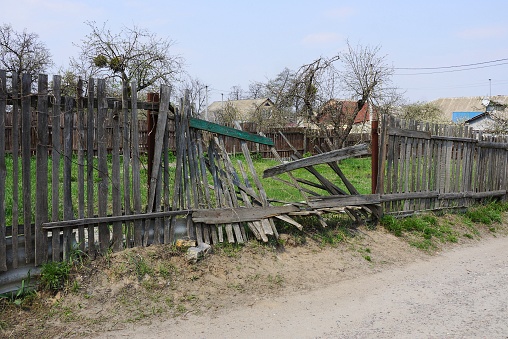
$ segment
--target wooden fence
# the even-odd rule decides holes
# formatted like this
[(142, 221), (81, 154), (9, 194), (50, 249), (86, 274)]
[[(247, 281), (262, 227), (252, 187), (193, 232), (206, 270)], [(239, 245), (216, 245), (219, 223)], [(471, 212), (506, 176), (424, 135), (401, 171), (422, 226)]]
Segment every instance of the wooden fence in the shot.
[[(274, 146), (282, 158), (289, 158), (293, 151), (281, 135), (282, 132), (285, 138), (302, 154), (308, 153), (316, 154), (316, 146), (321, 147), (325, 138), (316, 130), (312, 130), (302, 127), (292, 127), (262, 131), (266, 136), (274, 141)], [(146, 154), (149, 149), (149, 136), (153, 134), (149, 126), (147, 116), (150, 111), (142, 109), (150, 106), (152, 102), (138, 102), (140, 116), (138, 122), (138, 135), (140, 153)], [(5, 152), (10, 153), (13, 148), (14, 127), (19, 135), (21, 131), (19, 119), (13, 119), (13, 111), (7, 110), (5, 116)], [(36, 101), (32, 100), (31, 114), (30, 147), (32, 154), (36, 153), (37, 141), (37, 120)], [(78, 152), (80, 142), (88, 150), (87, 140), (80, 139), (77, 111), (73, 118), (73, 135), (72, 148), (74, 153)], [(274, 158), (271, 147), (247, 141), (247, 146), (251, 152), (259, 154), (262, 158)], [(107, 117), (105, 124), (106, 151), (111, 154), (113, 147), (114, 121)], [(370, 133), (352, 133), (347, 138), (344, 147), (370, 142)], [(241, 140), (229, 137), (225, 137), (225, 148), (228, 153), (241, 153)], [(58, 134), (62, 138), (64, 126), (62, 117), (60, 121), (48, 120), (48, 129), (49, 138), (48, 150), (52, 151), (52, 137), (58, 133), (53, 133), (53, 123), (58, 124), (60, 130)], [(176, 141), (174, 121), (170, 120), (168, 127), (168, 134), (169, 150), (176, 154)], [(257, 125), (250, 123), (241, 123), (241, 129), (247, 132), (257, 133)], [(107, 98), (109, 108), (113, 108), (114, 102), (120, 99)], [(8, 98), (7, 103), (12, 105), (12, 93)], [(88, 121), (84, 120), (84, 129), (88, 128)], [(97, 145), (92, 145), (95, 155), (97, 152)], [(123, 124), (120, 123), (120, 134), (123, 134)], [(120, 144), (120, 151), (122, 151), (123, 144)], [(124, 117), (119, 117), (121, 123)], [(333, 143), (333, 137), (330, 138)]]
[[(245, 136), (245, 132), (216, 125), (214, 134), (205, 134), (207, 122), (190, 117), (190, 104), (182, 99), (177, 107), (170, 106), (170, 88), (162, 85), (158, 104), (137, 101), (135, 82), (131, 84), (133, 96), (127, 99), (127, 85), (124, 86), (124, 99), (107, 99), (105, 81), (89, 79), (87, 97), (61, 97), (60, 77), (54, 76), (50, 89), (47, 75), (39, 76), (37, 93), (31, 94), (31, 77), (24, 74), (20, 85), (14, 75), (8, 94), (6, 71), (0, 71), (0, 272), (24, 266), (36, 266), (49, 260), (57, 261), (69, 258), (75, 248), (93, 257), (96, 253), (152, 244), (172, 243), (177, 236), (189, 236), (206, 243), (243, 241), (247, 235), (238, 222), (246, 222), (253, 234), (266, 242), (269, 235), (278, 235), (272, 217), (277, 217), (301, 227), (289, 217), (299, 205), (271, 206), (251, 162), (250, 152), (272, 152), (281, 161), (286, 147), (294, 155), (310, 149), (313, 142), (321, 144), (321, 140), (300, 139), (288, 129), (284, 135), (269, 134), (274, 140), (256, 135)], [(336, 197), (342, 201), (360, 202), (379, 216), (377, 208), (380, 202), (387, 213), (406, 213), (414, 211), (466, 206), (481, 198), (506, 196), (508, 177), (508, 138), (474, 134), (468, 127), (453, 127), (387, 119), (382, 122), (379, 173), (377, 193), (370, 196)], [(149, 184), (142, 180), (141, 173), (146, 169), (141, 161), (139, 110), (157, 111), (158, 122), (154, 131), (154, 164), (149, 173)], [(229, 146), (245, 155), (247, 171), (235, 172), (226, 145), (230, 139)], [(12, 114), (11, 147), (6, 146), (6, 115)], [(176, 147), (176, 164), (169, 164), (171, 144)], [(322, 154), (319, 158), (326, 163), (330, 154)], [(208, 183), (210, 172), (214, 183)], [(330, 192), (341, 192), (331, 186)], [(7, 173), (7, 161), (12, 169)], [(336, 165), (330, 164), (339, 175)], [(241, 212), (243, 220), (237, 222)], [(226, 236), (221, 235), (224, 226)]]
[(382, 124), (380, 147), (379, 177), (377, 191), (380, 195), (385, 213), (411, 213), (415, 211), (432, 210), (469, 206), (482, 198), (506, 197), (508, 185), (508, 136), (495, 136), (474, 132), (467, 126), (452, 126), (400, 120), (387, 116)]

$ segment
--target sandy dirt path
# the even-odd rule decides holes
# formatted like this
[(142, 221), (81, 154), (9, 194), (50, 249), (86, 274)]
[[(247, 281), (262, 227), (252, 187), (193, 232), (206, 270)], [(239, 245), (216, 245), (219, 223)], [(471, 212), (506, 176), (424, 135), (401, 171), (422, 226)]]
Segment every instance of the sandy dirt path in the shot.
[(101, 336), (109, 338), (409, 338), (508, 338), (508, 238), (503, 237), (482, 242), (473, 247), (463, 247), (399, 268), (394, 268), (356, 279), (346, 281), (299, 295), (287, 295), (269, 300), (261, 300), (251, 305), (244, 305), (227, 311), (214, 318), (190, 315), (184, 320), (172, 319), (147, 326), (129, 328), (116, 332), (110, 332)]

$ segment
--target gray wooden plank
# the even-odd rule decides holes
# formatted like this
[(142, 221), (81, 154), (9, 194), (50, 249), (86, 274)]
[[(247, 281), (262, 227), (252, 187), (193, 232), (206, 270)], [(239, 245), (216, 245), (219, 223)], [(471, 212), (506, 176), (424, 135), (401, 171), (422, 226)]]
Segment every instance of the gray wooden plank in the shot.
[[(64, 158), (63, 181), (63, 214), (64, 220), (75, 219), (72, 202), (73, 200), (72, 189), (72, 164), (73, 142), (74, 110), (74, 99), (70, 97), (65, 97), (64, 120), (64, 128), (63, 135), (64, 141), (63, 150)], [(71, 248), (73, 242), (71, 230), (66, 228), (63, 233), (63, 260), (69, 260)]]
[(340, 195), (332, 196), (314, 197), (309, 199), (309, 206), (316, 209), (321, 208), (341, 207), (350, 206), (358, 206), (365, 205), (378, 204), (381, 202), (379, 194), (371, 194), (369, 195), (352, 195), (348, 196)]
[[(7, 86), (6, 70), (0, 70), (0, 271), (7, 271), (7, 254), (6, 239), (5, 206), (6, 173), (5, 152), (5, 124), (7, 96), (7, 91), (6, 84)], [(17, 238), (13, 238), (13, 243), (17, 242)]]
[[(84, 151), (85, 147), (85, 140), (86, 136), (84, 107), (83, 86), (83, 82), (81, 78), (79, 78), (77, 86), (77, 127), (78, 139), (77, 146), (78, 150), (77, 155), (78, 159), (77, 170), (78, 200), (78, 209), (77, 214), (78, 218), (84, 218), (85, 214), (85, 155)], [(81, 251), (85, 251), (85, 231), (83, 227), (78, 227), (78, 246)]]
[[(87, 192), (86, 196), (87, 202), (87, 217), (94, 217), (95, 213), (95, 207), (94, 186), (95, 185), (94, 176), (95, 169), (94, 164), (94, 150), (95, 148), (94, 139), (96, 128), (95, 124), (96, 120), (96, 112), (94, 108), (95, 90), (95, 80), (89, 77), (88, 83), (87, 116), (87, 180)], [(87, 230), (88, 242), (88, 256), (93, 259), (95, 256), (96, 251), (95, 246), (95, 225), (89, 225)]]
[(19, 215), (19, 104), (17, 99), (19, 98), (19, 78), (17, 72), (12, 72), (12, 96), (17, 100), (13, 100), (12, 107), (12, 144), (11, 153), (13, 165), (12, 170), (12, 237), (15, 241), (12, 242), (12, 247), (13, 259), (12, 266), (14, 269), (18, 267), (18, 263), (19, 259), (18, 254), (18, 237)]
[[(142, 206), (141, 197), (140, 168), (139, 134), (138, 117), (137, 104), (137, 83), (133, 81), (131, 84), (131, 99), (132, 103), (131, 116), (131, 130), (132, 140), (131, 144), (132, 170), (132, 180), (133, 206), (134, 214), (138, 214), (141, 213)], [(135, 220), (133, 227), (133, 231), (134, 245), (139, 246), (142, 241), (142, 231), (143, 225), (139, 220)]]
[[(98, 101), (97, 130), (98, 158), (98, 170), (99, 174), (98, 189), (98, 217), (104, 217), (107, 215), (108, 194), (109, 181), (107, 161), (107, 153), (106, 146), (107, 140), (105, 130), (105, 126), (107, 114), (106, 87), (105, 79), (99, 79), (97, 83), (97, 97)], [(99, 248), (102, 253), (106, 253), (109, 247), (110, 237), (110, 232), (107, 224), (99, 224)]]
[(272, 176), (294, 170), (324, 163), (332, 162), (341, 160), (355, 156), (368, 155), (368, 148), (366, 144), (361, 144), (359, 145), (353, 146), (320, 154), (306, 158), (299, 159), (288, 163), (275, 166), (265, 170), (263, 174), (264, 179)]
[(160, 107), (163, 107), (159, 111), (156, 130), (155, 135), (155, 143), (153, 163), (152, 168), (152, 172), (150, 175), (150, 187), (148, 203), (148, 211), (154, 211), (155, 195), (157, 180), (160, 169), (163, 141), (169, 109), (168, 108), (170, 99), (171, 91), (171, 87), (169, 86), (162, 85), (161, 88)]
[[(121, 192), (120, 182), (121, 177), (120, 166), (120, 141), (121, 137), (120, 126), (120, 112), (118, 102), (117, 102), (113, 109), (112, 114), (113, 135), (112, 142), (112, 167), (111, 171), (112, 193), (112, 207), (114, 216), (122, 215)], [(122, 223), (116, 220), (113, 224), (112, 247), (113, 251), (119, 251), (123, 249), (123, 236)]]
[(32, 189), (31, 182), (31, 102), (30, 98), (31, 82), (31, 78), (30, 74), (22, 74), (21, 109), (21, 134), (22, 178), (23, 218), (25, 242), (25, 259), (26, 263), (32, 262), (34, 253), (32, 237), (32, 206), (31, 193)]
[[(36, 186), (36, 202), (35, 225), (35, 265), (41, 265), (47, 261), (47, 249), (46, 232), (41, 228), (41, 224), (48, 221), (48, 145), (49, 141), (48, 128), (48, 76), (44, 74), (40, 74), (38, 80), (37, 122), (36, 170), (37, 175)], [(0, 169), (5, 167), (5, 159), (2, 167), (2, 155), (0, 152)], [(0, 117), (0, 131), (6, 127), (1, 125), (4, 120)], [(5, 149), (5, 145), (0, 144), (0, 150)], [(0, 133), (0, 139), (5, 139)], [(0, 214), (0, 224), (2, 221), (2, 217)], [(0, 171), (0, 183), (2, 176)], [(0, 186), (0, 191), (3, 189)]]
[[(134, 136), (130, 130), (136, 128), (136, 133), (139, 133), (137, 129), (137, 94), (134, 89), (131, 88), (131, 106), (134, 113), (130, 112), (128, 107), (129, 101), (129, 83), (123, 81), (122, 88), (122, 125), (123, 129), (122, 138), (122, 142), (119, 146), (122, 148), (123, 176), (123, 208), (124, 214), (131, 214), (131, 183), (130, 179), (131, 153), (131, 149), (135, 146), (130, 141)], [(125, 246), (130, 247), (132, 236), (133, 227), (132, 223), (125, 223)], [(132, 161), (133, 179), (133, 186), (134, 184), (134, 176), (137, 170), (139, 176), (139, 162), (135, 172), (134, 167), (134, 161)], [(139, 134), (137, 134), (136, 147), (139, 147)], [(134, 114), (136, 115), (135, 127), (132, 118)]]
[(192, 213), (192, 218), (194, 222), (201, 222), (210, 224), (225, 223), (235, 223), (247, 221), (255, 221), (271, 217), (282, 214), (299, 211), (299, 207), (292, 205), (288, 205), (286, 206), (279, 206), (257, 207), (248, 208), (244, 207), (232, 208), (227, 208), (204, 210), (197, 210)]

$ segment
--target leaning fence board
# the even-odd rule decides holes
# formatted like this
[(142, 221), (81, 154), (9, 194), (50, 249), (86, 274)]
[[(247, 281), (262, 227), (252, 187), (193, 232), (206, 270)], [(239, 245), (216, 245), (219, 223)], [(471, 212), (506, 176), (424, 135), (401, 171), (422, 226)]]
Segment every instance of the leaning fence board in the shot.
[[(0, 70), (0, 271), (6, 271), (7, 269), (6, 233), (5, 214), (5, 199), (6, 177), (5, 152), (5, 127), (6, 105), (7, 94), (6, 85), (7, 82), (6, 77), (6, 70)], [(18, 240), (14, 237), (12, 243), (16, 242)]]
[[(45, 222), (48, 220), (48, 142), (49, 138), (48, 133), (48, 75), (40, 74), (38, 80), (37, 126), (36, 170), (37, 174), (36, 189), (36, 203), (35, 226), (35, 265), (39, 265), (46, 262), (47, 254), (46, 235), (41, 226)], [(5, 168), (5, 164), (0, 164), (0, 168)], [(4, 145), (0, 145), (0, 149), (4, 149)], [(0, 130), (4, 130), (1, 125)], [(0, 163), (2, 156), (0, 153)], [(0, 139), (3, 139), (1, 135)]]
[(197, 210), (192, 213), (192, 218), (194, 222), (201, 222), (210, 224), (221, 223), (229, 223), (249, 221), (254, 221), (272, 217), (276, 215), (299, 211), (299, 208), (293, 205), (288, 205), (286, 206), (277, 206), (259, 207), (247, 208), (243, 207), (235, 208), (227, 208), (204, 210)]
[(368, 149), (367, 144), (361, 144), (359, 145), (353, 146), (332, 151), (313, 156), (306, 158), (299, 159), (288, 163), (279, 165), (266, 169), (263, 174), (263, 178), (267, 178), (290, 171), (310, 166), (317, 165), (323, 163), (332, 162), (337, 161), (356, 156), (368, 155)]

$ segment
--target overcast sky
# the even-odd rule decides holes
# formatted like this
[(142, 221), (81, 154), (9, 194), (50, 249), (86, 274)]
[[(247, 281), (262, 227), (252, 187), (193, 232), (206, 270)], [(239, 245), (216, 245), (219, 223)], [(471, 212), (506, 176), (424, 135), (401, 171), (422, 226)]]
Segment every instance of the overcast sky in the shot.
[[(396, 1), (284, 0), (216, 1), (170, 0), (157, 1), (147, 0), (88, 0), (0, 0), (1, 23), (11, 23), (15, 30), (36, 32), (52, 53), (57, 66), (67, 66), (69, 58), (79, 51), (72, 45), (90, 32), (84, 21), (108, 22), (108, 26), (114, 31), (124, 26), (139, 26), (175, 41), (174, 52), (185, 59), (187, 72), (210, 86), (210, 101), (221, 99), (221, 93), (227, 94), (232, 86), (239, 85), (246, 91), (250, 82), (272, 78), (286, 67), (295, 69), (322, 56), (329, 57), (344, 49), (347, 39), (354, 45), (379, 46), (386, 61), (397, 69), (393, 81), (409, 101), (428, 101), (443, 97), (508, 95), (508, 0), (457, 0)], [(403, 69), (399, 68), (435, 68), (431, 69)], [(472, 65), (467, 67), (449, 66)]]

